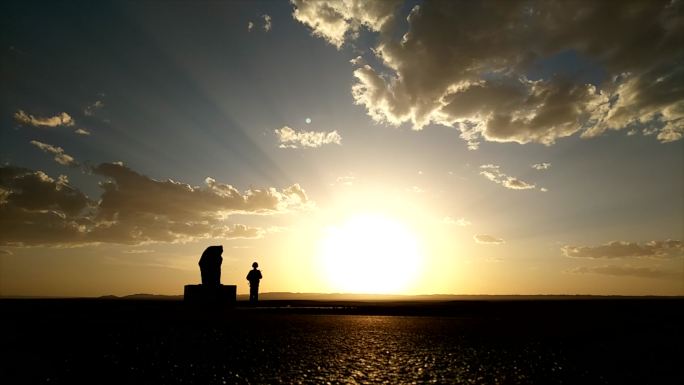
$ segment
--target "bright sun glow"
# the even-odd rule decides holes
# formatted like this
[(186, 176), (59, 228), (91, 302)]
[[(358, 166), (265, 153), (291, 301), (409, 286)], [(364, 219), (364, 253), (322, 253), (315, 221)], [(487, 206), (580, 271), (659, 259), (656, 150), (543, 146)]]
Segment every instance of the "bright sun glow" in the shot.
[(377, 215), (359, 215), (348, 220), (340, 226), (328, 228), (321, 242), (318, 256), (329, 283), (335, 291), (349, 293), (388, 294), (405, 292), (410, 284), (418, 277), (423, 258), (415, 235), (399, 222)]

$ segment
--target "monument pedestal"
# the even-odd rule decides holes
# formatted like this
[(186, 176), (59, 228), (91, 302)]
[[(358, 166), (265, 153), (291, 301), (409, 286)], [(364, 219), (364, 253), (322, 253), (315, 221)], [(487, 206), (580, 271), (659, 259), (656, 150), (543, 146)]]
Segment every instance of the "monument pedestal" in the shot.
[(199, 285), (185, 285), (184, 290), (184, 302), (188, 303), (207, 304), (225, 305), (234, 306), (236, 302), (236, 296), (237, 286), (233, 285), (221, 285), (217, 286)]

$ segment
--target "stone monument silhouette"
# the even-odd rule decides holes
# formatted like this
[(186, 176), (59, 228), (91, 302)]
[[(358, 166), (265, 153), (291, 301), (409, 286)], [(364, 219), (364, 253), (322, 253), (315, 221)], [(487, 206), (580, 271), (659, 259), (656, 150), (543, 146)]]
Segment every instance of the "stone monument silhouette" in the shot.
[(213, 286), (220, 286), (221, 266), (223, 260), (222, 255), (223, 250), (222, 246), (209, 246), (203, 253), (200, 259), (199, 263), (201, 274), (202, 285)]
[(217, 246), (210, 246), (205, 249), (199, 261), (202, 283), (199, 285), (185, 285), (184, 290), (184, 301), (191, 303), (214, 304), (223, 304), (234, 305), (236, 301), (237, 285), (222, 285), (220, 282), (223, 246), (219, 245)]

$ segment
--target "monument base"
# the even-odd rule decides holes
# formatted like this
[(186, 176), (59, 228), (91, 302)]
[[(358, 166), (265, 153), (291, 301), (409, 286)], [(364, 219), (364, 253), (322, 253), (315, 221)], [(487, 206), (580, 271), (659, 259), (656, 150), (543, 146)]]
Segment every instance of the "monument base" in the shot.
[(185, 285), (184, 290), (184, 301), (188, 303), (211, 304), (229, 305), (232, 306), (236, 304), (236, 298), (237, 286), (233, 285), (207, 286), (208, 285)]

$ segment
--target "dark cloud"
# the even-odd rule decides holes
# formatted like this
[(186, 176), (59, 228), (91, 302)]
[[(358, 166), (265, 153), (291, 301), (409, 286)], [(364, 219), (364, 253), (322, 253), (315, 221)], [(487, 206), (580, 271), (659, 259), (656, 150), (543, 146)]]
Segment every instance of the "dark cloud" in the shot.
[(596, 274), (623, 277), (632, 277), (658, 279), (683, 279), (682, 272), (670, 271), (648, 267), (623, 266), (615, 265), (606, 265), (608, 266), (586, 267), (580, 267), (567, 271), (576, 274)]
[(159, 181), (140, 174), (121, 164), (113, 163), (106, 163), (93, 168), (93, 172), (109, 179), (101, 185), (104, 190), (100, 205), (100, 213), (107, 218), (117, 215), (125, 215), (129, 213), (148, 213), (182, 219), (200, 219), (217, 215), (240, 212), (245, 213), (269, 213), (286, 210), (292, 206), (304, 204), (309, 200), (303, 189), (297, 184), (280, 191), (274, 188), (250, 189), (242, 193), (233, 186), (220, 183), (209, 177), (205, 179), (206, 187), (192, 186), (171, 180)]
[(192, 186), (171, 180), (159, 181), (140, 174), (119, 163), (105, 163), (93, 168), (93, 173), (107, 178), (100, 185), (104, 191), (98, 202), (92, 201), (84, 194), (70, 185), (66, 177), (61, 175), (56, 181), (42, 172), (8, 166), (0, 166), (0, 245), (26, 246), (35, 245), (72, 245), (102, 242), (137, 244), (148, 242), (180, 242), (206, 238), (255, 238), (263, 236), (264, 230), (239, 224), (227, 225), (224, 220), (231, 214), (269, 214), (283, 212), (309, 203), (305, 192), (297, 183), (280, 191), (274, 188), (252, 189), (242, 192), (229, 185), (207, 178), (205, 187)]
[(641, 244), (633, 242), (617, 241), (610, 242), (604, 245), (594, 246), (575, 246), (565, 245), (561, 249), (565, 256), (575, 258), (606, 259), (629, 258), (648, 257), (663, 258), (684, 256), (684, 242), (677, 240), (666, 240), (662, 241), (651, 241)]
[(86, 195), (69, 185), (68, 179), (62, 175), (56, 180), (42, 172), (3, 165), (0, 169), (0, 244), (9, 245), (41, 244), (58, 243), (65, 241), (69, 243), (83, 236), (85, 218), (81, 215), (95, 203), (90, 201)]
[(0, 166), (0, 208), (8, 210), (21, 210), (41, 212), (48, 212), (52, 211), (71, 216), (76, 215), (85, 209), (91, 202), (86, 195), (69, 185), (68, 177), (61, 175), (55, 180), (41, 171), (36, 171), (10, 166)]
[[(367, 12), (349, 5), (357, 2), (320, 1), (310, 2), (294, 1), (296, 19), (310, 27), (314, 33), (338, 47), (355, 37), (354, 30), (363, 27), (379, 33), (378, 43), (372, 51), (382, 65), (371, 65), (355, 60), (361, 66), (354, 71), (356, 81), (351, 91), (357, 104), (363, 105), (374, 120), (395, 125), (410, 122), (416, 130), (432, 123), (458, 128), (471, 149), (476, 149), (480, 140), (507, 142), (553, 144), (557, 139), (580, 133), (584, 138), (636, 126), (645, 127), (662, 142), (678, 141), (684, 134), (684, 73), (684, 21), (679, 0), (627, 1), (512, 1), (427, 1), (415, 6), (407, 18), (408, 28), (395, 21), (397, 7), (386, 5)], [(543, 64), (564, 55), (585, 64), (586, 70), (580, 73), (566, 73), (550, 66), (551, 73), (542, 73)]]

